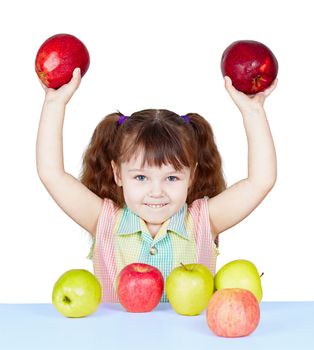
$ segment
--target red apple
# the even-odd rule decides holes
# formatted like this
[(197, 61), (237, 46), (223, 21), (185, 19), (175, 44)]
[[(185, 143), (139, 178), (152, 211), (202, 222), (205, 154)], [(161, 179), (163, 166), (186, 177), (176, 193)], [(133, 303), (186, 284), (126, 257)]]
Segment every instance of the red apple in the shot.
[(243, 92), (248, 95), (257, 93), (263, 91), (269, 87), (276, 77), (278, 72), (278, 63), (276, 58), (270, 49), (261, 42), (250, 40), (240, 40), (233, 43), (227, 47), (223, 53), (221, 60), (221, 69), (223, 76), (229, 76), (231, 79), (234, 87), (238, 90)]
[(206, 315), (208, 326), (217, 336), (226, 337), (239, 337), (246, 336), (253, 332), (259, 323), (260, 317), (260, 313), (259, 302), (252, 292), (245, 289), (237, 288), (227, 288), (225, 289), (221, 289), (215, 292), (210, 300), (206, 310)]
[(37, 74), (40, 79), (47, 87), (56, 89), (71, 80), (73, 71), (77, 67), (79, 67), (81, 71), (81, 76), (84, 76), (89, 67), (90, 61), (89, 53), (85, 45), (75, 36), (68, 34), (56, 34), (45, 41), (40, 47), (37, 53), (35, 61), (35, 69)]
[(148, 312), (153, 310), (157, 306), (161, 299), (164, 287), (164, 280), (161, 272), (155, 267), (147, 264), (139, 263), (133, 263), (124, 267), (120, 272), (117, 279), (117, 293), (121, 304), (128, 312)]

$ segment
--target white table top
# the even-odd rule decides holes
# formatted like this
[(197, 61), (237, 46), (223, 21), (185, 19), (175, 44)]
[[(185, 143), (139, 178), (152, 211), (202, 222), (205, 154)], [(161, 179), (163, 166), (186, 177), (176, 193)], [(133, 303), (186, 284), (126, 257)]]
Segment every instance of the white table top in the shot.
[(250, 336), (239, 338), (223, 338), (215, 336), (207, 326), (205, 310), (200, 316), (181, 316), (175, 313), (168, 303), (159, 304), (156, 309), (149, 313), (128, 313), (118, 304), (101, 304), (97, 312), (85, 318), (72, 319), (61, 316), (51, 304), (0, 304), (0, 350), (35, 350), (90, 349), (94, 350), (101, 349), (123, 349), (150, 350), (157, 349), (161, 350), (184, 349), (194, 350), (227, 349), (256, 350), (287, 349), (314, 350), (314, 302), (261, 302), (261, 320), (256, 330)]

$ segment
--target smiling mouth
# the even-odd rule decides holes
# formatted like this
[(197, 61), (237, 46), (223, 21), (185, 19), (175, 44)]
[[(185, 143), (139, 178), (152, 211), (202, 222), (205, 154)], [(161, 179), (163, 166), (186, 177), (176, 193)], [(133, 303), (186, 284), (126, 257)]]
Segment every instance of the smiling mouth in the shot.
[(167, 205), (168, 204), (151, 204), (145, 203), (145, 205), (151, 208), (161, 208)]

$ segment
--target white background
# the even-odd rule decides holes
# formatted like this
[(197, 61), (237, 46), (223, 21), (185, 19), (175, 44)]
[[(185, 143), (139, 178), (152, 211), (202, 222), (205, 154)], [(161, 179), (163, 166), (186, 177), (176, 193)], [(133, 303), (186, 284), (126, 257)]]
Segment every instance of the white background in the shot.
[(0, 60), (1, 163), (0, 290), (0, 302), (50, 302), (53, 284), (64, 271), (73, 268), (85, 268), (92, 271), (92, 262), (85, 258), (89, 251), (90, 241), (87, 234), (61, 211), (43, 187), (36, 172), (35, 145), (39, 118), (44, 95), (34, 70), (35, 55), (41, 43), (50, 36), (61, 32), (74, 34), (86, 44), (91, 56), (91, 65), (80, 86), (67, 108), (64, 130), (65, 169), (77, 177), (81, 169), (81, 157), (98, 122), (106, 115), (118, 109), (126, 114), (146, 108), (166, 108), (181, 114), (197, 112), (206, 117), (212, 125), (223, 160), (225, 174), (229, 186), (247, 175), (247, 144), (241, 116), (225, 90), (220, 70), (221, 53), (231, 42), (241, 39), (253, 39), (263, 42), (273, 50), (279, 62), (279, 85), (265, 104), (277, 151), (278, 175), (276, 186), (260, 206), (247, 218), (235, 227), (221, 234), (218, 268), (229, 261), (240, 258), (252, 260), (263, 275), (264, 300), (314, 300), (313, 203), (313, 131), (313, 72), (314, 52), (311, 1), (196, 1), (169, 0), (165, 1), (104, 1), (33, 1), (11, 0), (0, 4), (1, 47)]

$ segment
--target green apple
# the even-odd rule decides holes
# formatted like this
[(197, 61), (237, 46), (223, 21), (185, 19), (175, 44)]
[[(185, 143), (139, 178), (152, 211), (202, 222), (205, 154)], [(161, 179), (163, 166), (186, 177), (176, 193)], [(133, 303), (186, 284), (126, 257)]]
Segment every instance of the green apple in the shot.
[(189, 316), (201, 314), (206, 307), (213, 293), (214, 283), (214, 279), (212, 274), (208, 268), (201, 264), (193, 263), (184, 265), (182, 264), (171, 271), (166, 280), (166, 294), (173, 309), (179, 314)]
[(226, 288), (241, 288), (246, 289), (252, 292), (260, 303), (262, 298), (262, 290), (261, 279), (259, 275), (258, 271), (255, 265), (251, 262), (243, 259), (239, 259), (230, 262), (221, 267), (216, 274), (214, 279), (215, 285), (215, 289), (218, 290)]
[(61, 275), (54, 285), (52, 296), (52, 303), (63, 316), (76, 318), (79, 317), (84, 317), (91, 314), (97, 310), (101, 300), (102, 291), (100, 283), (92, 273), (83, 269), (72, 269)]

